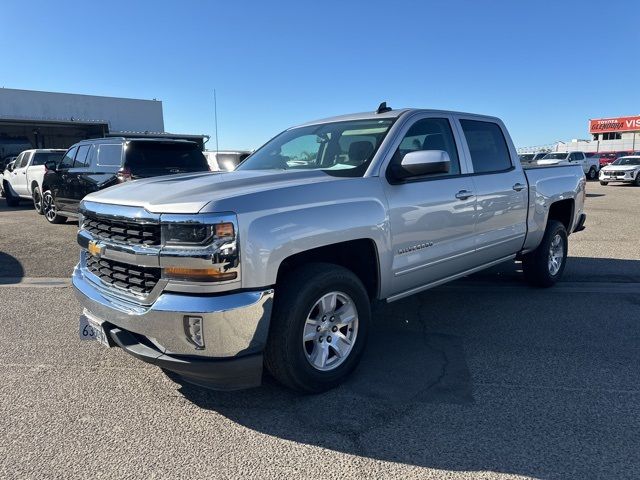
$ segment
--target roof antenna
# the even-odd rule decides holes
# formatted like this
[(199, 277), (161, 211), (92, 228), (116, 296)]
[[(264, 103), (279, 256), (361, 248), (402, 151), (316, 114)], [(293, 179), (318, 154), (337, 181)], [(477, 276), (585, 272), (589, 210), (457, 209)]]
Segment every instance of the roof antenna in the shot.
[(214, 108), (215, 128), (215, 133), (216, 153), (217, 153), (219, 149), (218, 142), (218, 126), (217, 105), (217, 100), (216, 91), (215, 87), (213, 92), (214, 100)]
[(387, 112), (392, 110), (392, 108), (388, 107), (386, 101), (381, 103), (380, 104), (377, 109), (376, 113), (379, 114)]

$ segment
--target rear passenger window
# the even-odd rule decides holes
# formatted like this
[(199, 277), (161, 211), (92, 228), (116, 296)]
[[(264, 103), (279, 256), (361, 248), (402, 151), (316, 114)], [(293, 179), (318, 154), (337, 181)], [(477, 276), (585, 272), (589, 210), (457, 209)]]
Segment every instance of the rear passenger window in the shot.
[(510, 169), (512, 165), (506, 141), (499, 125), (489, 122), (470, 120), (460, 120), (470, 153), (473, 166), (475, 173), (484, 173), (504, 171)]
[(449, 122), (446, 118), (426, 118), (415, 122), (408, 130), (393, 158), (392, 163), (399, 164), (407, 153), (420, 150), (439, 150), (446, 151), (450, 158), (450, 171), (447, 173), (439, 173), (428, 176), (456, 175), (460, 174), (460, 167), (457, 149), (451, 128)]
[(97, 163), (98, 166), (107, 166), (112, 167), (117, 166), (117, 167), (121, 166), (122, 158), (122, 148), (120, 144), (102, 144), (98, 146)]
[(81, 145), (78, 150), (75, 160), (74, 167), (79, 168), (88, 167), (88, 154), (92, 145)]

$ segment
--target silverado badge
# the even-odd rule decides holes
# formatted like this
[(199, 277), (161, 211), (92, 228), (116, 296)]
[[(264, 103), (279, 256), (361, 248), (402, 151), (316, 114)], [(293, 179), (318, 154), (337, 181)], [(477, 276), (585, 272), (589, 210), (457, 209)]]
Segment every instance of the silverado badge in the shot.
[(96, 242), (94, 241), (90, 241), (88, 245), (88, 252), (92, 255), (98, 257), (102, 254), (103, 250), (103, 247)]

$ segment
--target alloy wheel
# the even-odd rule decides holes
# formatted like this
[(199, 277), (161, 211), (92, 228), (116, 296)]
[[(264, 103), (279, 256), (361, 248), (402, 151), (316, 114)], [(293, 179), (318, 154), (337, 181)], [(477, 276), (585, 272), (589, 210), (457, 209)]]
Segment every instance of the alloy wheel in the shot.
[(563, 239), (560, 234), (556, 234), (551, 242), (548, 259), (548, 267), (550, 275), (555, 276), (559, 271), (561, 267), (563, 261), (564, 255), (564, 243)]
[(47, 220), (51, 222), (55, 219), (56, 215), (56, 208), (53, 199), (52, 195), (48, 192), (46, 192), (43, 197), (42, 203), (42, 207), (44, 211), (45, 216)]
[(354, 302), (347, 294), (335, 291), (323, 295), (314, 305), (308, 315), (304, 325), (302, 342), (305, 355), (312, 367), (320, 371), (332, 371), (345, 361), (353, 349), (358, 331), (358, 313)]

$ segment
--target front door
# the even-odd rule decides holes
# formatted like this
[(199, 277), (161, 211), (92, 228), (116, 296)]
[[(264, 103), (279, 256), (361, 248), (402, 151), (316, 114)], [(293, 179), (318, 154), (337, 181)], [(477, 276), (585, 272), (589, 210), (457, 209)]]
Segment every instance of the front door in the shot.
[(448, 153), (450, 160), (449, 172), (433, 174), (397, 181), (390, 177), (391, 168), (387, 168), (386, 194), (388, 202), (393, 257), (391, 290), (392, 296), (408, 292), (466, 270), (474, 249), (475, 199), (472, 180), (466, 174), (468, 168), (458, 147), (457, 136), (452, 128), (452, 118), (447, 115), (423, 115), (405, 128), (390, 164), (399, 163), (408, 152), (419, 150), (440, 150)]
[(66, 210), (71, 201), (70, 180), (69, 170), (73, 168), (74, 159), (77, 151), (77, 147), (74, 147), (66, 152), (56, 169), (56, 180), (52, 186), (53, 194), (58, 210)]
[(22, 152), (16, 160), (13, 171), (11, 173), (11, 185), (16, 194), (22, 196), (28, 195), (26, 171), (30, 156), (30, 152)]

